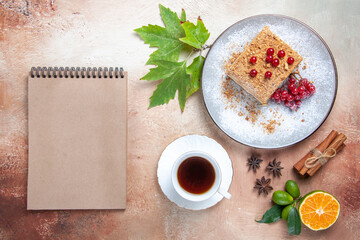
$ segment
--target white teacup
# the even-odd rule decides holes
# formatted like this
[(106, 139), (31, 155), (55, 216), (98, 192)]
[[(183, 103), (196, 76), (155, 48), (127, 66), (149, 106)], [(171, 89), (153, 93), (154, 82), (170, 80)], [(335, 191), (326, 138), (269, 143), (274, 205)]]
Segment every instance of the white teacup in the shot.
[[(192, 151), (183, 154), (175, 161), (173, 166), (171, 176), (172, 174), (172, 183), (177, 193), (182, 197), (190, 201), (202, 201), (206, 200), (210, 198), (215, 194), (219, 194), (228, 199), (231, 199), (231, 194), (224, 189), (220, 187), (221, 185), (222, 177), (221, 170), (215, 158), (206, 153), (198, 151)], [(179, 182), (178, 177), (178, 171), (180, 166), (183, 162), (192, 157), (199, 157), (204, 159), (208, 161), (212, 166), (215, 172), (215, 179), (211, 187), (205, 192), (197, 194), (189, 192), (182, 187)]]

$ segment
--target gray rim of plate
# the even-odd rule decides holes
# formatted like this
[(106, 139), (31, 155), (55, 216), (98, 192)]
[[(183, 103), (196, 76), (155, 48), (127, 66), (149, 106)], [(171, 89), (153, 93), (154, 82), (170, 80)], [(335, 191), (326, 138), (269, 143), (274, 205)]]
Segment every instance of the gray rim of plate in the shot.
[[(255, 146), (241, 142), (236, 139), (225, 131), (220, 124), (216, 122), (211, 114), (210, 115), (209, 107), (205, 101), (203, 81), (201, 82), (203, 99), (206, 109), (212, 120), (218, 128), (222, 130), (225, 134), (234, 140), (246, 146), (252, 147), (260, 149), (282, 149), (287, 147), (292, 146), (308, 138), (319, 129), (326, 120), (331, 112), (334, 105), (337, 94), (338, 86), (338, 74), (335, 60), (332, 53), (330, 49), (324, 40), (316, 31), (306, 24), (294, 18), (285, 15), (275, 14), (261, 14), (245, 18), (233, 24), (223, 31), (216, 39), (212, 45), (213, 47), (219, 39), (223, 36), (223, 34), (236, 25), (242, 22), (253, 18), (266, 17), (275, 17), (284, 18), (298, 23), (309, 29), (313, 33), (314, 33), (325, 46), (330, 56), (332, 63), (334, 67), (335, 79), (335, 87), (334, 96), (330, 107), (327, 113), (323, 119), (317, 127), (305, 137), (297, 141), (290, 144), (279, 147), (263, 147)], [(203, 78), (205, 68), (203, 67), (202, 72), (202, 80)], [(205, 65), (208, 59), (206, 55), (204, 65)], [(211, 46), (207, 55), (211, 52), (212, 48)]]

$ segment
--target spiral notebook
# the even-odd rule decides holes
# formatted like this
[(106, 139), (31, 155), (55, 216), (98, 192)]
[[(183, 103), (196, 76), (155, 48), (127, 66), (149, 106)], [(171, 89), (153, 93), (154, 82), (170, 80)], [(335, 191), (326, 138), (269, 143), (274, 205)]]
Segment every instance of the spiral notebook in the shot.
[(126, 172), (127, 106), (127, 73), (120, 68), (32, 68), (28, 80), (28, 103), (29, 159), (27, 209), (32, 210), (71, 209), (124, 209), (126, 205)]

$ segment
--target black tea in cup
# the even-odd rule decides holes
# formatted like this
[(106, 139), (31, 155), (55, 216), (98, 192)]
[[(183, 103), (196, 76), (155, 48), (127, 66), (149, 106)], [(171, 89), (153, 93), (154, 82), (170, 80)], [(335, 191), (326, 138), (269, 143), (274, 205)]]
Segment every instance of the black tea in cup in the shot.
[(202, 194), (210, 190), (214, 183), (216, 177), (215, 170), (212, 164), (206, 159), (199, 156), (193, 156), (184, 160), (180, 165), (177, 172), (177, 178), (180, 185), (184, 190), (193, 194)]

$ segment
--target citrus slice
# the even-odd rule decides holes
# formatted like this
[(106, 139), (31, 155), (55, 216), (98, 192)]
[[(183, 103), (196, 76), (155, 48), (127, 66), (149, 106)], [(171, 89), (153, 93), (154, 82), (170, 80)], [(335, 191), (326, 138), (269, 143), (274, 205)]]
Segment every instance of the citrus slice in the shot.
[(330, 194), (322, 191), (315, 191), (306, 195), (300, 203), (299, 206), (299, 212), (302, 223), (311, 229), (315, 231), (327, 229), (335, 223), (339, 215), (340, 211), (340, 205), (336, 198)]

